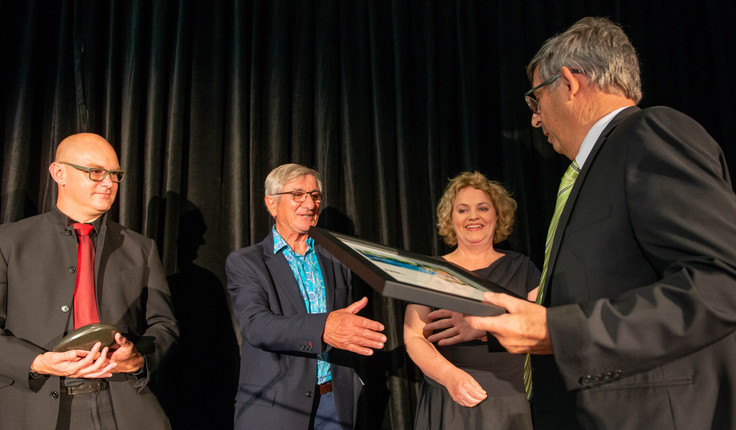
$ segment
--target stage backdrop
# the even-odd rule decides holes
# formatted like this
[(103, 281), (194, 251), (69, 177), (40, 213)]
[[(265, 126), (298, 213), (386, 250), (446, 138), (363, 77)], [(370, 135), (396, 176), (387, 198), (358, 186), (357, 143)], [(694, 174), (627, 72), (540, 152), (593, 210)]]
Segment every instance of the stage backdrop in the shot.
[[(157, 240), (170, 280), (184, 345), (172, 368), (183, 372), (163, 378), (171, 388), (188, 367), (194, 385), (220, 384), (206, 390), (161, 390), (176, 428), (199, 428), (196, 420), (229, 427), (237, 349), (227, 313), (223, 262), (230, 251), (261, 241), (272, 224), (263, 205), (263, 179), (273, 167), (291, 161), (320, 170), (325, 188), (321, 226), (430, 255), (448, 252), (436, 234), (434, 209), (448, 178), (464, 170), (478, 170), (508, 186), (519, 203), (515, 232), (504, 246), (529, 254), (538, 265), (560, 175), (567, 164), (530, 125), (530, 113), (521, 96), (529, 87), (524, 67), (543, 41), (585, 15), (603, 15), (622, 24), (640, 53), (645, 97), (641, 106), (670, 105), (698, 119), (722, 145), (732, 166), (736, 165), (736, 152), (730, 135), (735, 114), (733, 98), (736, 5), (730, 0), (697, 2), (570, 0), (546, 1), (359, 1), (337, 0), (312, 1), (0, 0), (1, 193), (0, 222), (10, 222), (51, 209), (57, 192), (46, 171), (59, 141), (69, 134), (85, 131), (100, 133), (113, 144), (127, 173), (111, 216)], [(366, 363), (369, 394), (361, 406), (361, 428), (412, 429), (419, 374), (405, 355), (402, 340), (403, 303), (379, 298), (362, 284), (356, 288), (372, 300), (365, 314), (386, 323), (387, 347)], [(193, 360), (206, 326), (224, 333), (210, 362)], [(206, 392), (223, 392), (220, 411), (201, 407)], [(202, 318), (207, 314), (221, 317), (216, 324)], [(208, 377), (206, 369), (219, 367), (223, 371)]]

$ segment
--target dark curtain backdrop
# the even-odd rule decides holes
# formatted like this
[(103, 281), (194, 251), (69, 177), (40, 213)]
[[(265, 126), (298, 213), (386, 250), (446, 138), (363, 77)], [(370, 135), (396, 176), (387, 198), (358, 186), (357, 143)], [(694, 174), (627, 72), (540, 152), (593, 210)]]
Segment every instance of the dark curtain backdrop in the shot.
[[(515, 233), (502, 245), (528, 254), (541, 267), (543, 244), (559, 178), (567, 163), (530, 124), (530, 113), (520, 96), (529, 87), (524, 67), (543, 41), (585, 15), (603, 15), (622, 23), (640, 53), (645, 97), (641, 106), (670, 105), (698, 119), (722, 145), (732, 166), (736, 165), (736, 151), (730, 134), (735, 115), (733, 97), (736, 6), (731, 0), (693, 2), (573, 0), (468, 1), (420, 0), (353, 1), (219, 0), (197, 1), (115, 0), (0, 0), (0, 87), (2, 140), (0, 222), (10, 222), (51, 209), (57, 193), (47, 171), (58, 142), (69, 134), (85, 131), (100, 133), (112, 143), (128, 173), (111, 214), (122, 223), (157, 239), (183, 331), (182, 347), (170, 372), (164, 372), (162, 394), (176, 428), (196, 428), (197, 418), (213, 424), (213, 416), (229, 414), (237, 352), (227, 313), (223, 262), (229, 251), (259, 242), (272, 225), (263, 204), (263, 179), (272, 168), (286, 162), (299, 162), (321, 171), (326, 193), (320, 226), (429, 255), (448, 251), (436, 234), (434, 208), (448, 178), (464, 170), (478, 170), (508, 186), (519, 203)], [(389, 342), (363, 369), (369, 391), (361, 409), (361, 428), (411, 429), (420, 375), (405, 355), (402, 339), (403, 303), (382, 298), (360, 283), (356, 288), (372, 300), (366, 314), (385, 323)], [(197, 412), (212, 393), (222, 393), (223, 410), (214, 413)], [(184, 378), (193, 385), (166, 390)], [(218, 348), (201, 348), (207, 336)]]

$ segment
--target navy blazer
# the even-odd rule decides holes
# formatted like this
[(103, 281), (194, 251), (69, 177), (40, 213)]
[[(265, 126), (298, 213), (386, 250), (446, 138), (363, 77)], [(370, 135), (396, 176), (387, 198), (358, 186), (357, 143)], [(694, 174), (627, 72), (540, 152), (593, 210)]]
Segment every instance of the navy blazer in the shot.
[(689, 429), (733, 428), (736, 424), (736, 298), (736, 202), (722, 150), (698, 123), (678, 111), (660, 107), (643, 110), (633, 107), (619, 113), (601, 135), (581, 171), (562, 214), (550, 254), (545, 302), (554, 356), (533, 356), (535, 428), (544, 429)]
[(363, 385), (354, 369), (352, 353), (332, 348), (321, 340), (328, 313), (350, 305), (350, 271), (319, 245), (315, 246), (326, 289), (327, 313), (308, 314), (298, 284), (282, 252), (274, 255), (273, 234), (269, 234), (261, 243), (232, 252), (226, 260), (226, 270), (234, 315), (242, 335), (240, 376), (236, 400), (235, 429), (258, 428), (308, 428), (313, 405), (318, 353), (329, 351), (335, 402), (341, 422), (346, 429), (354, 427), (357, 402)]

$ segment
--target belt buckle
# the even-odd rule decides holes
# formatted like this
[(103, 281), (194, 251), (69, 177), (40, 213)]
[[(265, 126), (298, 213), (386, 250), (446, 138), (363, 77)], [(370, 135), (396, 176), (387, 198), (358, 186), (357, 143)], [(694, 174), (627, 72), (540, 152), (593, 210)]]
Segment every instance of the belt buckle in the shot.
[(66, 387), (66, 393), (73, 396), (76, 395), (88, 394), (104, 390), (109, 387), (109, 383), (105, 380), (101, 379), (93, 380), (86, 381), (82, 384), (78, 386), (70, 386)]

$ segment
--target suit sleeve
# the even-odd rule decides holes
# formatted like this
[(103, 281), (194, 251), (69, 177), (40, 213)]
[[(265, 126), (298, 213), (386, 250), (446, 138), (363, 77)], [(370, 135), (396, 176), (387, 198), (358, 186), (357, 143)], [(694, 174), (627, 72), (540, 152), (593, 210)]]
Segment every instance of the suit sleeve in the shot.
[[(257, 348), (272, 352), (283, 352), (316, 354), (325, 350), (327, 346), (321, 341), (328, 313), (312, 314), (302, 313), (286, 314), (282, 311), (281, 300), (287, 300), (278, 295), (272, 279), (260, 255), (255, 252), (232, 252), (226, 260), (226, 271), (229, 291), (232, 299), (233, 311), (244, 341)], [(252, 251), (260, 248), (251, 248)]]
[(44, 349), (24, 339), (14, 336), (6, 327), (8, 299), (8, 263), (4, 248), (0, 248), (0, 389), (15, 382), (27, 389), (31, 389), (29, 376), (30, 366), (37, 355), (44, 353)]
[[(155, 243), (151, 239), (147, 239), (150, 243), (147, 265), (149, 269), (145, 287), (147, 291), (147, 300), (145, 310), (146, 329), (136, 346), (145, 359), (146, 375), (145, 381), (150, 380), (151, 374), (156, 372), (175, 344), (179, 334), (178, 327), (174, 317), (170, 291), (168, 286)], [(152, 348), (147, 345), (148, 341), (154, 342)]]
[[(548, 308), (548, 322), (556, 360), (568, 388), (580, 387), (579, 378), (594, 369), (616, 369), (626, 375), (652, 369), (702, 349), (733, 333), (736, 328), (736, 202), (722, 153), (718, 145), (701, 126), (686, 116), (670, 109), (649, 109), (646, 115), (641, 115), (620, 139), (628, 140), (624, 181), (625, 198), (630, 225), (642, 256), (657, 274), (657, 280), (647, 285), (624, 286), (622, 295), (577, 304)], [(614, 240), (608, 252), (617, 252)]]

